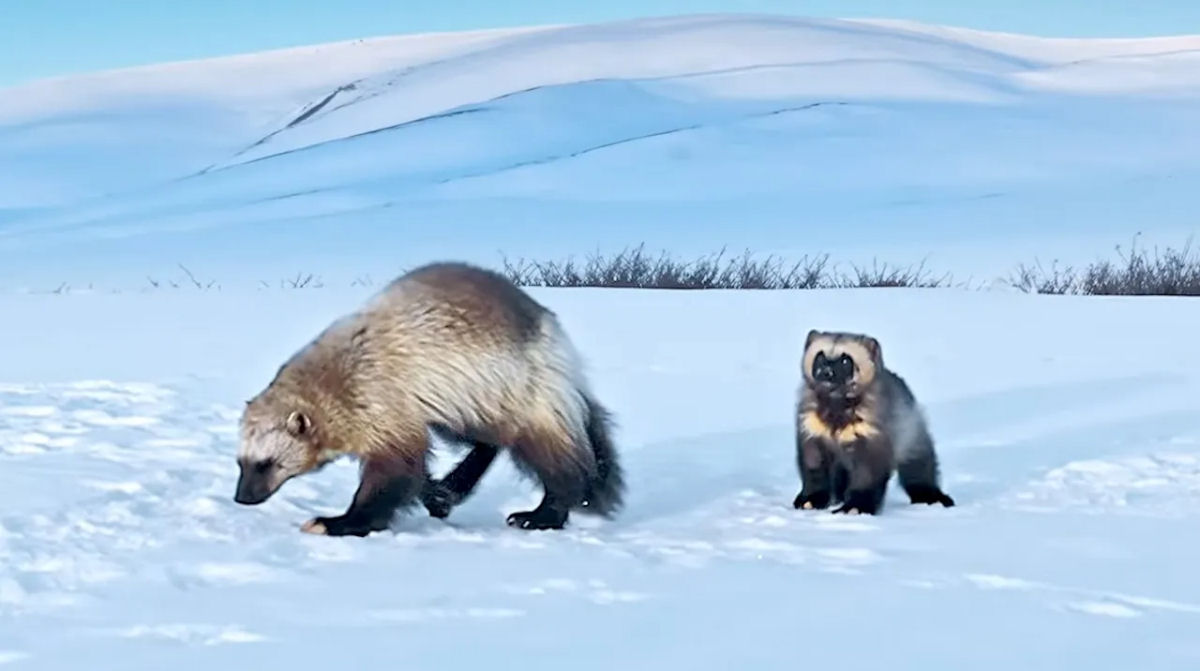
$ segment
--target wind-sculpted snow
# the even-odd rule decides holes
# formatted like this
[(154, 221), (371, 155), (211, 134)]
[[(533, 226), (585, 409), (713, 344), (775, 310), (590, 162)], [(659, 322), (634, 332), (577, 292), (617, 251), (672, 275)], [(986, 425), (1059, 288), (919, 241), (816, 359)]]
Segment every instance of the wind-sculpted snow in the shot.
[[(728, 247), (794, 255), (830, 253), (845, 262), (926, 263), (956, 276), (987, 282), (1033, 260), (1090, 261), (1142, 230), (1152, 242), (1179, 245), (1194, 225), (1190, 184), (1198, 177), (1200, 90), (1197, 37), (1126, 40), (1057, 40), (894, 22), (814, 20), (753, 16), (709, 16), (377, 39), (49, 80), (7, 90), (0, 116), (0, 287), (129, 286), (184, 263), (228, 284), (251, 285), (303, 270), (344, 281), (441, 254), (494, 263), (498, 255), (546, 257), (617, 249), (640, 243), (689, 255)], [(353, 269), (330, 261), (330, 248), (357, 264)]]

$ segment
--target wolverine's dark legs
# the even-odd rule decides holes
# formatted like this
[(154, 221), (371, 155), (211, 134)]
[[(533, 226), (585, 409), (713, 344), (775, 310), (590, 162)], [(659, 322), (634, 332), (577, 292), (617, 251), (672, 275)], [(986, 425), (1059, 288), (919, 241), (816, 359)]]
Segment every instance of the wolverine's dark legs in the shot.
[(499, 448), (485, 442), (471, 441), (472, 449), (464, 459), (448, 474), (440, 480), (427, 480), (421, 494), (422, 503), (433, 517), (444, 518), (448, 516), (452, 508), (469, 496), (498, 454)]
[(955, 505), (954, 500), (942, 491), (938, 483), (938, 464), (931, 440), (926, 436), (896, 465), (899, 483), (909, 497), (912, 504), (930, 504), (939, 503), (946, 507)]
[(397, 509), (412, 503), (424, 479), (422, 458), (414, 455), (390, 454), (363, 458), (360, 483), (348, 510), (340, 516), (314, 518), (301, 527), (304, 532), (334, 536), (365, 536), (370, 533), (387, 529)]
[(569, 437), (552, 430), (531, 431), (517, 441), (511, 452), (519, 467), (537, 477), (544, 489), (543, 499), (534, 510), (512, 513), (505, 522), (510, 526), (525, 529), (561, 529), (565, 524), (571, 509), (581, 505), (585, 500), (590, 477), (597, 472), (595, 458), (587, 444), (581, 440), (579, 445)]
[(834, 513), (849, 513), (876, 514), (881, 510), (886, 491), (887, 480), (873, 486), (856, 489), (849, 489), (842, 505), (832, 511)]
[(929, 485), (911, 485), (904, 490), (910, 499), (910, 504), (924, 504), (931, 505), (936, 503), (940, 503), (945, 507), (951, 507), (955, 505), (955, 501), (938, 487)]
[(555, 487), (547, 486), (541, 502), (533, 511), (511, 513), (506, 520), (507, 525), (519, 528), (535, 530), (546, 529), (561, 529), (565, 524), (569, 515), (569, 511), (572, 506), (569, 500), (562, 498), (561, 490), (557, 491)]
[(799, 509), (823, 509), (829, 506), (832, 497), (830, 477), (831, 461), (829, 452), (819, 439), (797, 435), (797, 461), (802, 483), (802, 491), (794, 498), (793, 507)]
[(850, 475), (848, 470), (842, 463), (838, 462), (832, 466), (832, 501), (838, 503), (844, 502), (849, 484)]
[(875, 514), (881, 510), (892, 468), (888, 447), (869, 443), (867, 439), (860, 438), (845, 450), (847, 463), (848, 475), (847, 487), (842, 505), (832, 511), (835, 513), (852, 513)]

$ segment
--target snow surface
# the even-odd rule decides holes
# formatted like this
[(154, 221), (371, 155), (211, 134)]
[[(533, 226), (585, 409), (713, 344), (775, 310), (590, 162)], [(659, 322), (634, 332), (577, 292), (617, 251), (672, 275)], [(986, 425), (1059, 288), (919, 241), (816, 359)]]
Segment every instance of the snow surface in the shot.
[[(539, 493), (503, 459), (445, 523), (418, 513), (367, 539), (318, 538), (298, 532), (305, 518), (343, 510), (357, 482), (350, 462), (292, 482), (261, 508), (234, 505), (236, 419), (242, 401), (261, 387), (284, 357), (371, 290), (271, 290), (252, 292), (164, 291), (118, 295), (6, 296), (0, 303), (10, 327), (0, 333), (6, 359), (0, 404), (0, 650), (13, 668), (76, 669), (85, 658), (119, 669), (316, 668), (377, 660), (413, 669), (465, 669), (498, 663), (527, 669), (694, 668), (790, 668), (807, 664), (862, 668), (1184, 669), (1200, 662), (1200, 585), (1193, 579), (1200, 557), (1200, 354), (1178, 339), (1200, 319), (1200, 305), (1176, 299), (1062, 298), (951, 290), (672, 293), (610, 290), (532, 290), (562, 318), (586, 358), (596, 390), (618, 417), (618, 442), (629, 477), (628, 507), (612, 522), (579, 516), (562, 532), (520, 532), (504, 526), (504, 514), (535, 502)], [(907, 378), (928, 412), (956, 508), (909, 507), (894, 485), (884, 514), (869, 518), (796, 511), (791, 412), (802, 335), (811, 327), (864, 330), (879, 336), (889, 363)], [(458, 451), (439, 445), (439, 472)]]
[[(1187, 669), (1200, 667), (1200, 351), (1190, 345), (1200, 307), (1190, 299), (1043, 297), (996, 291), (924, 290), (725, 292), (531, 290), (563, 318), (600, 397), (613, 411), (630, 490), (626, 510), (612, 522), (577, 516), (564, 532), (526, 533), (504, 527), (504, 516), (539, 498), (503, 459), (446, 522), (417, 514), (368, 539), (313, 538), (297, 529), (309, 516), (342, 512), (357, 482), (351, 462), (293, 482), (260, 508), (233, 504), (237, 413), (287, 356), (405, 266), (433, 259), (585, 253), (643, 241), (684, 254), (720, 247), (894, 261), (927, 258), (932, 266), (983, 279), (1036, 257), (1093, 258), (1137, 232), (1174, 244), (1194, 228), (1200, 39), (1054, 40), (888, 21), (829, 21), (723, 16), (377, 39), (51, 80), (0, 92), (0, 669), (292, 669), (393, 666), (405, 669), (662, 669)], [(792, 413), (802, 338), (810, 327), (871, 332), (926, 408), (956, 508), (909, 507), (894, 486), (884, 515), (859, 518), (796, 510)], [(321, 275), (310, 289), (280, 288), (296, 272)], [(193, 289), (177, 262), (221, 288)], [(439, 445), (439, 470), (457, 454)]]
[(724, 246), (797, 256), (829, 252), (840, 262), (917, 262), (974, 281), (993, 281), (1024, 261), (1091, 261), (1143, 231), (1152, 243), (1181, 244), (1194, 225), (1193, 189), (1200, 150), (1200, 37), (1085, 40), (1047, 39), (887, 21), (848, 21), (718, 15), (375, 39), (46, 80), (0, 92), (0, 287), (37, 290), (67, 285), (130, 286), (188, 267), (221, 283), (248, 286), (303, 271), (345, 284), (360, 274), (390, 274), (396, 265), (448, 254), (494, 264), (500, 255), (541, 257), (621, 248), (641, 242), (682, 254), (708, 253)]

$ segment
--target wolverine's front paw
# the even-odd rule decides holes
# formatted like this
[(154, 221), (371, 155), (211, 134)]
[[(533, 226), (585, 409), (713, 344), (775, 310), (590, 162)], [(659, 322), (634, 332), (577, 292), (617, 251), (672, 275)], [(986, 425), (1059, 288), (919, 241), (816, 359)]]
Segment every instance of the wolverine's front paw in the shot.
[(441, 481), (429, 481), (422, 490), (421, 501), (431, 516), (440, 519), (447, 517), (453, 508), (459, 502), (460, 497)]
[(874, 496), (867, 492), (856, 492), (852, 491), (847, 493), (845, 502), (840, 506), (831, 512), (835, 514), (868, 514), (873, 515), (877, 513), (880, 506), (880, 501)]
[(311, 519), (301, 526), (301, 532), (317, 535), (334, 536), (352, 536), (363, 537), (374, 531), (380, 531), (387, 528), (387, 524), (367, 524), (342, 516), (336, 517), (319, 517)]
[(829, 491), (820, 491), (806, 494), (803, 490), (793, 501), (794, 508), (807, 510), (812, 509), (826, 509), (830, 503), (831, 496)]
[(562, 529), (566, 521), (566, 515), (561, 515), (552, 511), (534, 510), (535, 511), (513, 513), (506, 518), (506, 523), (510, 526), (522, 529), (533, 530)]

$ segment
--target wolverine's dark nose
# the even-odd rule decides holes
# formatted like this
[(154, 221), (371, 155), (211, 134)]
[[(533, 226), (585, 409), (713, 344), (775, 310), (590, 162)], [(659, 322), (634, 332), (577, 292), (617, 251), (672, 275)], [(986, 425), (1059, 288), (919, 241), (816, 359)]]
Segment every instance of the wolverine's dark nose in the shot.
[(817, 381), (826, 382), (833, 382), (835, 378), (835, 373), (832, 366), (825, 364), (827, 365), (814, 366), (813, 376)]
[(854, 367), (853, 361), (849, 356), (844, 354), (837, 359), (831, 361), (823, 352), (819, 352), (814, 359), (812, 374), (814, 379), (819, 382), (831, 384), (841, 384), (853, 379)]
[(255, 505), (263, 502), (269, 497), (269, 490), (260, 482), (255, 482), (252, 478), (248, 478), (244, 475), (239, 478), (234, 498), (235, 502), (244, 505)]
[(273, 465), (266, 463), (258, 463), (256, 464), (240, 464), (241, 470), (237, 484), (234, 499), (236, 503), (247, 505), (257, 505), (268, 499), (273, 492), (271, 484)]

